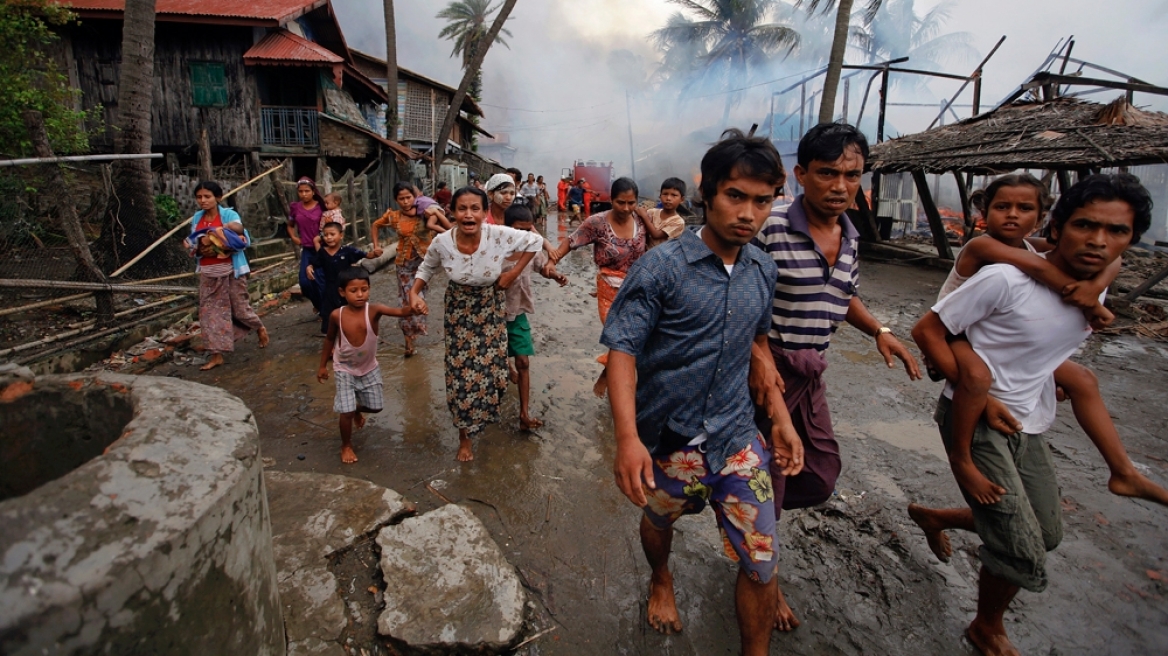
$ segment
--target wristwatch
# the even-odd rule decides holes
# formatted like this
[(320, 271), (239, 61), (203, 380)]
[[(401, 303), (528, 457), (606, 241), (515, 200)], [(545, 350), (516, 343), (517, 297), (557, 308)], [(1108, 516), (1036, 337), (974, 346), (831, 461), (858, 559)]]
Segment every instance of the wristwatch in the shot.
[(873, 334), (873, 338), (877, 338), (881, 335), (885, 334), (889, 334), (893, 332), (892, 329), (886, 326), (882, 326)]

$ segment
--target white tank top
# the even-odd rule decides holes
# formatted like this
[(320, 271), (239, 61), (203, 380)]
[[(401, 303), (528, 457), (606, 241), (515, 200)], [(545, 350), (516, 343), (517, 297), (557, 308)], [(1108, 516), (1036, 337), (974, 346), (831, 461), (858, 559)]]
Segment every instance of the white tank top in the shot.
[[(939, 302), (948, 295), (957, 289), (969, 279), (970, 277), (960, 275), (957, 270), (957, 262), (960, 258), (960, 252), (953, 267), (938, 293), (937, 302)], [(1027, 241), (1024, 241), (1025, 248), (1032, 253), (1037, 253), (1036, 249)]]

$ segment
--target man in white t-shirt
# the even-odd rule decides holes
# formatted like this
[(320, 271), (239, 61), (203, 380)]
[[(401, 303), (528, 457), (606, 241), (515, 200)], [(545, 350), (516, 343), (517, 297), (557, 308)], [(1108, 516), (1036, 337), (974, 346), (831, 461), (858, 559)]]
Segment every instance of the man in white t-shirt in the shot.
[[(1082, 312), (1032, 278), (1009, 265), (989, 265), (932, 308), (912, 331), (918, 345), (949, 381), (935, 413), (947, 449), (954, 448), (949, 413), (958, 368), (946, 341), (963, 333), (994, 377), (989, 394), (1006, 406), (1023, 430), (1009, 435), (989, 428), (984, 419), (976, 429), (970, 451), (980, 472), (1007, 490), (998, 503), (982, 505), (966, 493), (970, 508), (948, 509), (912, 508), (913, 516), (932, 544), (947, 540), (942, 531), (959, 528), (977, 532), (982, 541), (977, 614), (965, 634), (986, 655), (1017, 654), (1003, 626), (1003, 614), (1020, 587), (1039, 593), (1047, 586), (1046, 554), (1062, 541), (1060, 496), (1050, 452), (1042, 436), (1054, 421), (1056, 401), (1053, 371), (1072, 355), (1091, 333)], [(1148, 193), (1133, 175), (1093, 175), (1065, 191), (1051, 213), (1051, 238), (1057, 245), (1047, 256), (1052, 264), (1076, 279), (1089, 279), (1118, 258), (1150, 225), (1152, 203)]]

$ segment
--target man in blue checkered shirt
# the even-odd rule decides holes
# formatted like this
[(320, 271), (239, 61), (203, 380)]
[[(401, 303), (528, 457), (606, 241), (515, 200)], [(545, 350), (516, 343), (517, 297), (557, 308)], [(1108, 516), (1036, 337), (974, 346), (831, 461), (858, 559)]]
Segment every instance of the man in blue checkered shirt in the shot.
[(774, 428), (766, 439), (755, 428), (749, 380), (752, 346), (765, 349), (777, 269), (771, 258), (750, 243), (766, 219), (785, 176), (778, 153), (770, 141), (731, 130), (703, 157), (701, 192), (706, 205), (706, 224), (648, 252), (629, 270), (612, 307), (600, 341), (610, 349), (607, 370), (617, 445), (614, 473), (619, 489), (644, 512), (640, 526), (641, 542), (652, 570), (648, 614), (649, 624), (665, 635), (682, 630), (668, 564), (674, 522), (684, 514), (699, 513), (708, 502), (714, 508), (727, 556), (739, 563), (736, 599), (742, 654), (767, 655), (778, 601), (774, 497), (769, 468), (772, 458), (784, 475), (795, 475), (802, 467), (802, 442), (793, 427), (778, 385), (762, 391)]

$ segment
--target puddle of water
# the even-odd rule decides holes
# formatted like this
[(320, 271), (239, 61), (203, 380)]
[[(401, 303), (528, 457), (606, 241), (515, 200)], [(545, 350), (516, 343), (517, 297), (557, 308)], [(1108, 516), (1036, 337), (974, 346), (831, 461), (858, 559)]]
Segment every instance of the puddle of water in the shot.
[(900, 448), (932, 455), (947, 462), (947, 457), (937, 426), (930, 422), (911, 420), (892, 422), (873, 422), (855, 426), (840, 425), (838, 433), (855, 432), (893, 445)]

